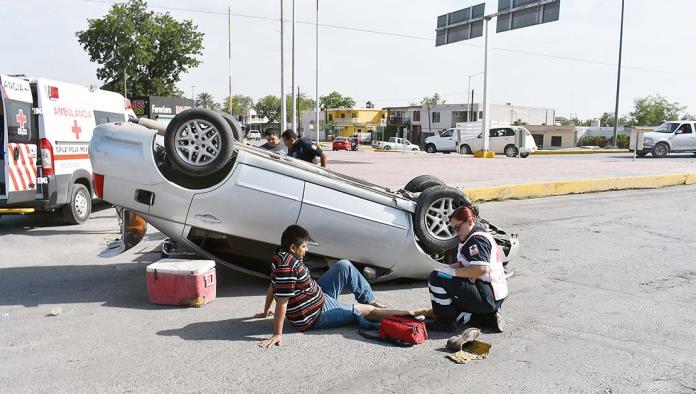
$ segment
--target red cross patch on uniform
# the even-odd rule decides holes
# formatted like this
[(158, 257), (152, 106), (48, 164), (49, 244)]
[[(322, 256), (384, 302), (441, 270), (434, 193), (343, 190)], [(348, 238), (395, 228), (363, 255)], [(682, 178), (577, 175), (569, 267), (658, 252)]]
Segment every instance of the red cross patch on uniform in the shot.
[(469, 248), (469, 253), (471, 256), (478, 255), (479, 253), (479, 251), (477, 245), (471, 245)]

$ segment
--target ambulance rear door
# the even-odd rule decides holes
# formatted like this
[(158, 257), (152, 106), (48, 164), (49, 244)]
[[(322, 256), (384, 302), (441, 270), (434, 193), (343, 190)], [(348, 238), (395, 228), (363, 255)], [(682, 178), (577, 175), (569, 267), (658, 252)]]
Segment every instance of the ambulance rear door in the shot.
[(25, 80), (4, 75), (0, 75), (0, 81), (2, 101), (2, 154), (0, 158), (0, 165), (2, 169), (0, 181), (0, 199), (5, 200), (6, 204), (15, 204), (36, 201), (38, 134), (38, 127), (34, 123), (32, 112), (33, 102), (30, 83)]

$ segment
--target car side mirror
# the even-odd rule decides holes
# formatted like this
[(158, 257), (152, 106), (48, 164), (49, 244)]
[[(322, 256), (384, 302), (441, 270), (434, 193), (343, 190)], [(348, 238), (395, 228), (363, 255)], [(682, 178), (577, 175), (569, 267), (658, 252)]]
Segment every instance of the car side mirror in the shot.
[(683, 130), (679, 129), (675, 131), (675, 135), (682, 134), (683, 132)]

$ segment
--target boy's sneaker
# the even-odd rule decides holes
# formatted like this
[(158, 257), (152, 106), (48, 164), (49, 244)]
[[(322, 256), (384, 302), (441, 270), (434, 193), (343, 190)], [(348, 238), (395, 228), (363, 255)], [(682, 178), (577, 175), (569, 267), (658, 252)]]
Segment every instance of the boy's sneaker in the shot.
[(491, 315), (491, 323), (490, 325), (492, 329), (499, 333), (501, 333), (505, 331), (506, 327), (506, 323), (502, 315), (501, 310), (502, 309), (498, 309), (498, 310), (495, 314)]
[(446, 332), (450, 333), (457, 331), (456, 321), (450, 321), (436, 320), (431, 322), (426, 323), (426, 330), (434, 332)]
[(381, 303), (375, 299), (376, 300), (371, 301), (368, 305), (370, 305), (376, 308), (383, 309), (385, 309), (389, 307), (389, 305)]
[(467, 343), (472, 341), (476, 339), (480, 336), (481, 332), (478, 328), (473, 327), (469, 327), (463, 331), (461, 335), (451, 337), (447, 342), (446, 346), (448, 350), (457, 351), (461, 351), (463, 346)]

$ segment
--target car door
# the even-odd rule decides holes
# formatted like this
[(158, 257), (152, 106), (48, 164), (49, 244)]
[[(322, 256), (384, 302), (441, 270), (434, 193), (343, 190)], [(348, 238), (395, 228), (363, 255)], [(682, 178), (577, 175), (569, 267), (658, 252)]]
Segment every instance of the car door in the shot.
[(407, 212), (324, 186), (306, 182), (301, 212), (297, 223), (308, 230), (313, 241), (310, 245), (309, 252), (339, 259), (346, 258), (352, 261), (377, 265), (388, 269), (393, 265), (408, 239), (409, 216)]
[(197, 194), (193, 197), (186, 221), (187, 225), (241, 238), (271, 244), (278, 244), (282, 233), (287, 226), (296, 223), (301, 204), (304, 186), (304, 181), (274, 171), (240, 163), (235, 168), (232, 175), (226, 182), (216, 189)]
[(437, 143), (437, 149), (440, 151), (447, 151), (454, 150), (455, 146), (455, 143), (452, 129), (448, 129), (440, 134), (440, 138), (438, 138)]
[(696, 134), (693, 129), (692, 125), (689, 123), (684, 123), (676, 129), (672, 138), (672, 151), (680, 151), (691, 150), (696, 147)]
[(32, 114), (33, 98), (30, 85), (28, 81), (3, 75), (0, 75), (0, 83), (2, 87), (0, 94), (2, 98), (2, 127), (1, 132), (2, 152), (0, 156), (0, 162), (2, 173), (0, 180), (0, 196), (10, 204), (34, 201), (36, 197), (37, 181), (37, 165), (38, 127)]
[(500, 146), (501, 142), (500, 133), (502, 131), (504, 135), (504, 133), (503, 129), (499, 129), (498, 128), (494, 129), (490, 129), (489, 132), (489, 150), (495, 152), (500, 152), (503, 150)]

